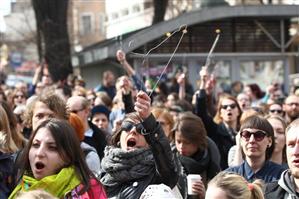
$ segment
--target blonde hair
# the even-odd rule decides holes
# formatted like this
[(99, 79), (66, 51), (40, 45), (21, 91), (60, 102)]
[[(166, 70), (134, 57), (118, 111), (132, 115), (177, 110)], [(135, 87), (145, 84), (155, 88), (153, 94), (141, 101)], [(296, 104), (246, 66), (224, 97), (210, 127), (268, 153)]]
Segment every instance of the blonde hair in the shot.
[(264, 199), (264, 197), (262, 189), (263, 184), (261, 180), (257, 180), (252, 183), (248, 183), (243, 177), (237, 174), (228, 172), (221, 172), (218, 174), (209, 182), (208, 187), (214, 186), (219, 188), (223, 190), (226, 194), (227, 199)]
[(252, 108), (251, 108), (249, 109), (248, 109), (242, 112), (240, 119), (240, 125), (242, 125), (246, 118), (256, 115), (254, 116), (261, 116), (263, 115), (259, 113), (259, 112)]
[(31, 190), (33, 191), (24, 192), (20, 192), (16, 197), (16, 199), (59, 199), (53, 196), (49, 193), (43, 190)]
[(8, 117), (6, 113), (6, 112), (2, 106), (0, 106), (0, 144), (0, 148), (2, 152), (6, 152), (13, 153), (17, 151), (18, 149), (12, 137), (12, 134), (10, 128)]

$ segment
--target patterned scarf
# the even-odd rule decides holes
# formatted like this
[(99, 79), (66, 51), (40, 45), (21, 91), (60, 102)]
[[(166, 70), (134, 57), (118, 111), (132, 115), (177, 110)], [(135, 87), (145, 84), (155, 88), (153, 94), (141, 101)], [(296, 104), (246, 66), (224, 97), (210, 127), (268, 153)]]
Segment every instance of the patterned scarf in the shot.
[(104, 186), (113, 186), (117, 185), (134, 180), (136, 180), (154, 173), (155, 168), (155, 164), (152, 152), (150, 149), (136, 149), (132, 151), (125, 151), (119, 148), (111, 146), (107, 146), (105, 149), (105, 155), (102, 161), (102, 168), (105, 174), (102, 178), (101, 181)]
[(57, 174), (45, 177), (40, 180), (38, 180), (32, 177), (25, 175), (23, 175), (22, 179), (20, 184), (18, 185), (17, 186), (9, 197), (9, 199), (11, 199), (15, 198), (18, 192), (21, 191), (26, 191), (35, 190), (39, 189), (44, 190), (56, 197), (61, 198), (62, 198), (73, 189), (80, 184), (80, 180), (76, 177), (75, 171), (73, 167), (67, 167), (69, 168), (64, 168)]

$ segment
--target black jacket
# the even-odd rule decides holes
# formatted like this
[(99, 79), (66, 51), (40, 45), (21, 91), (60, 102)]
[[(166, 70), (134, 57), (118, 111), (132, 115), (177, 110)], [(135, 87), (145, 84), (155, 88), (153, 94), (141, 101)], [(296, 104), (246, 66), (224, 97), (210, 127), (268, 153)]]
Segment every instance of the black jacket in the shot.
[(281, 178), (277, 181), (276, 181), (266, 184), (265, 189), (265, 199), (298, 199), (299, 197), (299, 193), (296, 192), (294, 178), (291, 174), (290, 171), (287, 170), (282, 173)]
[(17, 153), (4, 153), (0, 152), (0, 198), (8, 198), (9, 194), (10, 194), (14, 187), (14, 163)]
[(153, 115), (151, 115), (142, 122), (144, 129), (143, 134), (153, 154), (155, 162), (155, 172), (148, 176), (133, 181), (127, 182), (113, 186), (105, 187), (107, 194), (109, 198), (126, 199), (135, 199), (139, 198), (144, 191), (148, 185), (155, 184), (160, 184), (162, 183), (172, 188), (175, 186), (178, 180), (178, 176), (177, 167), (175, 163), (173, 154), (171, 150), (169, 142), (164, 133), (162, 128), (159, 123), (157, 123)]
[(228, 153), (231, 147), (235, 145), (235, 139), (229, 134), (228, 130), (224, 124), (223, 123), (219, 124), (216, 124), (213, 120), (213, 119), (208, 113), (206, 103), (206, 98), (207, 98), (205, 90), (200, 90), (199, 96), (198, 94), (197, 96), (196, 103), (195, 112), (202, 120), (205, 126), (208, 135), (216, 144), (219, 150), (221, 158), (221, 162), (220, 165), (222, 169), (223, 170), (227, 168), (228, 166)]
[(213, 177), (217, 175), (218, 172), (220, 172), (220, 158), (219, 151), (217, 147), (213, 141), (209, 138), (207, 137), (208, 144), (208, 148), (206, 150), (202, 151), (198, 151), (191, 157), (183, 156), (178, 153), (174, 144), (172, 145), (172, 149), (176, 156), (179, 162), (178, 164), (179, 166), (179, 172), (180, 176), (178, 186), (179, 189), (184, 198), (194, 198), (193, 196), (187, 195), (187, 181), (186, 179), (187, 175), (192, 174), (200, 174), (202, 178), (203, 183), (207, 186), (207, 184)]
[(89, 121), (88, 123), (90, 127), (93, 132), (93, 133), (92, 137), (89, 137), (85, 136), (83, 141), (91, 146), (95, 148), (100, 158), (100, 161), (103, 158), (104, 154), (104, 150), (107, 144), (106, 135), (106, 133), (102, 130), (100, 129)]

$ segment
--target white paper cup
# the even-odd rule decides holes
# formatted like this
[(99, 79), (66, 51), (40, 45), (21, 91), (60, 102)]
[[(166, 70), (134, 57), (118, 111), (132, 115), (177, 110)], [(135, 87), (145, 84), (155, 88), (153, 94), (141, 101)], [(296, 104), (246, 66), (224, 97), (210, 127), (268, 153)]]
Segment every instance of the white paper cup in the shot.
[(198, 174), (189, 174), (187, 177), (187, 181), (188, 195), (195, 195), (198, 193), (194, 193), (192, 190), (192, 186), (194, 182), (201, 181), (202, 179), (202, 177)]

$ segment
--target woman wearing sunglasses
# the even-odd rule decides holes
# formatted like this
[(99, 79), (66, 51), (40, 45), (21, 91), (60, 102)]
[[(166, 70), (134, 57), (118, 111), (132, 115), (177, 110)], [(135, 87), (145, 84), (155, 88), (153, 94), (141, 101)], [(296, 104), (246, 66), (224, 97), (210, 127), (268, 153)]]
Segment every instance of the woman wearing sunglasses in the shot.
[(220, 152), (221, 157), (221, 161), (220, 165), (222, 169), (226, 169), (228, 166), (228, 152), (230, 148), (236, 144), (235, 137), (239, 128), (239, 122), (242, 111), (236, 99), (232, 96), (228, 95), (222, 96), (219, 100), (217, 107), (217, 111), (214, 119), (208, 114), (207, 105), (207, 96), (213, 91), (211, 91), (214, 86), (212, 85), (213, 80), (208, 76), (210, 76), (208, 72), (207, 67), (203, 66), (200, 72), (201, 81), (199, 93), (197, 94), (196, 101), (196, 107), (195, 111), (197, 115), (201, 118), (204, 124), (207, 131), (207, 135), (215, 142)]
[(234, 167), (229, 167), (226, 171), (234, 172), (244, 177), (247, 181), (252, 182), (256, 179), (261, 179), (267, 183), (279, 179), (280, 175), (284, 169), (281, 165), (269, 161), (272, 155), (275, 145), (274, 131), (270, 123), (265, 119), (261, 117), (257, 116), (252, 116), (245, 119), (240, 129), (240, 143), (242, 150), (244, 161), (241, 165)]
[(102, 161), (102, 167), (104, 175), (100, 180), (105, 187), (109, 198), (139, 198), (148, 185), (155, 184), (159, 184), (163, 183), (171, 188), (175, 186), (178, 180), (178, 174), (169, 142), (165, 135), (161, 126), (150, 112), (150, 98), (145, 92), (141, 91), (137, 94), (137, 97), (134, 108), (136, 112), (130, 113), (125, 116), (120, 128), (112, 137), (112, 146), (107, 146), (105, 149), (105, 155)]

